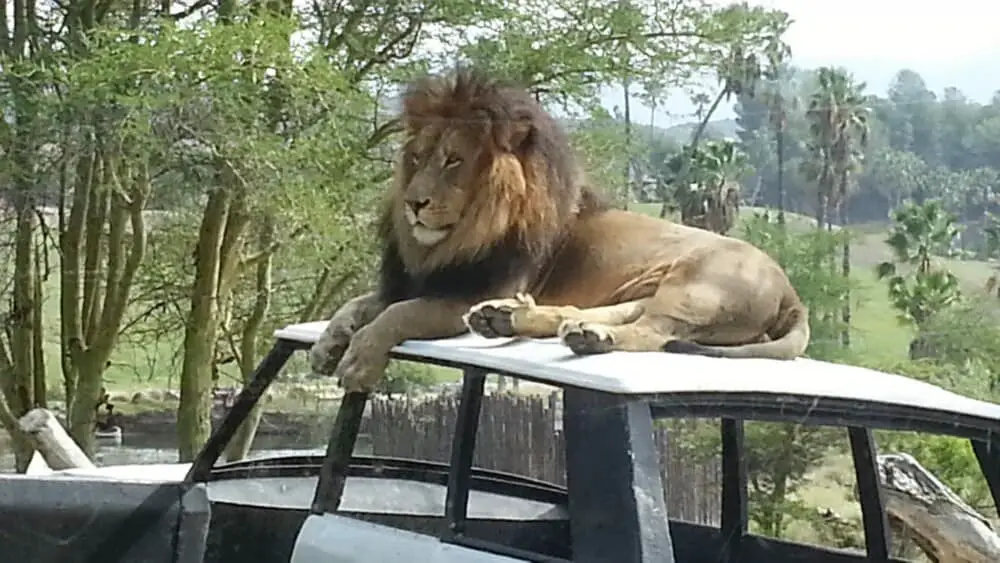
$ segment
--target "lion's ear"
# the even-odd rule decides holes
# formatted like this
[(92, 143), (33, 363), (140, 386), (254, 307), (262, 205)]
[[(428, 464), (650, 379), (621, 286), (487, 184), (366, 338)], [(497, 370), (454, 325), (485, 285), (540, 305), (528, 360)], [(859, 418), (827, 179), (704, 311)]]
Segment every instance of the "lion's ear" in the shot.
[(501, 150), (509, 152), (518, 152), (524, 149), (526, 144), (532, 140), (536, 127), (534, 122), (530, 116), (522, 115), (516, 115), (498, 122), (494, 127), (495, 142)]
[(529, 142), (535, 130), (535, 126), (532, 120), (528, 119), (520, 119), (513, 122), (510, 129), (509, 142), (511, 149), (516, 150), (522, 149), (524, 145)]

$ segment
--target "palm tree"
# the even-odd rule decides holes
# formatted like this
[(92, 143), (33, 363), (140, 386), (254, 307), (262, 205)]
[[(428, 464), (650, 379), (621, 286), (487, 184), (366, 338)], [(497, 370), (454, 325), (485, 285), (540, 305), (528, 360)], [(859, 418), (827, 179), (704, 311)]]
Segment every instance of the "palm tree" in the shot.
[[(747, 157), (733, 141), (707, 141), (691, 154), (683, 152), (674, 156), (667, 164), (669, 182), (675, 186), (675, 197), (679, 204), (683, 224), (725, 234), (734, 226), (739, 212), (739, 177), (748, 170)], [(686, 182), (680, 180), (680, 174), (687, 174)]]
[[(811, 97), (806, 114), (809, 124), (811, 139), (809, 147), (814, 159), (806, 167), (806, 173), (817, 185), (817, 204), (816, 217), (818, 226), (828, 226), (832, 223), (829, 211), (831, 204), (838, 209), (839, 214), (843, 214), (847, 191), (853, 187), (864, 155), (870, 129), (868, 99), (863, 93), (865, 83), (855, 83), (852, 76), (845, 70), (822, 66), (817, 73), (817, 89)], [(841, 223), (846, 218), (840, 216)]]
[(777, 220), (780, 225), (785, 225), (786, 196), (784, 178), (785, 148), (785, 136), (788, 112), (796, 110), (798, 106), (798, 98), (792, 93), (786, 91), (787, 85), (785, 81), (783, 61), (785, 57), (779, 53), (769, 55), (769, 63), (762, 75), (768, 82), (766, 87), (762, 89), (761, 96), (767, 108), (769, 123), (774, 134), (777, 153), (777, 203), (778, 211)]
[[(761, 67), (757, 56), (752, 53), (746, 53), (742, 47), (737, 45), (733, 47), (728, 57), (719, 67), (718, 74), (722, 87), (719, 93), (707, 110), (700, 116), (700, 120), (693, 132), (691, 141), (682, 154), (688, 157), (683, 160), (683, 165), (677, 176), (677, 180), (682, 186), (690, 183), (687, 179), (692, 168), (694, 156), (697, 152), (698, 145), (712, 116), (722, 102), (733, 96), (738, 96), (745, 93), (753, 96), (756, 85), (761, 76)], [(660, 218), (666, 217), (669, 207), (669, 202), (664, 200), (661, 207)]]
[[(817, 88), (811, 97), (806, 115), (810, 125), (811, 141), (809, 145), (813, 156), (813, 162), (807, 164), (807, 173), (817, 184), (817, 203), (816, 218), (818, 228), (831, 227), (829, 210), (831, 205), (836, 208), (839, 223), (846, 228), (847, 220), (846, 200), (849, 192), (853, 191), (862, 164), (870, 130), (868, 98), (863, 94), (865, 83), (856, 83), (849, 72), (831, 67), (821, 67), (817, 74)], [(842, 341), (846, 347), (850, 341), (848, 328), (851, 318), (851, 313), (848, 293), (842, 313), (843, 326)], [(850, 243), (846, 237), (843, 242), (842, 271), (845, 278), (850, 276)]]

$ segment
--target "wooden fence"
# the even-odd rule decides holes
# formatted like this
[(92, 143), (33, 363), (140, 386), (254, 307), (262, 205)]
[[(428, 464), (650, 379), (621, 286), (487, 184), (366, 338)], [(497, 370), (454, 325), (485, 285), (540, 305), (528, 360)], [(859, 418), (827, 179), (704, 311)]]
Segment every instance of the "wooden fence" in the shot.
[[(473, 465), (565, 485), (564, 441), (561, 432), (561, 400), (558, 394), (547, 396), (529, 396), (501, 393), (484, 396)], [(685, 521), (718, 525), (721, 499), (721, 467), (719, 453), (700, 453), (690, 445), (696, 436), (712, 436), (709, 426), (716, 429), (714, 436), (718, 436), (718, 425), (708, 421), (676, 420), (658, 424), (654, 438), (660, 446), (661, 469), (666, 480), (665, 500), (671, 517)], [(370, 437), (373, 454), (448, 462), (451, 442), (457, 416), (458, 398), (443, 395), (417, 399), (374, 399), (361, 431)]]

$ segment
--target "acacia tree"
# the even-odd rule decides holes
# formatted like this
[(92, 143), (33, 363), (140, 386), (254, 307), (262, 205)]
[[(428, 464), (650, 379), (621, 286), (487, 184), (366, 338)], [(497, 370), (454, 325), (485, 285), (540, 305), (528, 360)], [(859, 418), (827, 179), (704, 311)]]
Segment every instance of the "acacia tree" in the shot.
[(2, 223), (12, 237), (4, 241), (8, 279), (4, 280), (6, 308), (1, 316), (4, 328), (0, 333), (0, 390), (5, 398), (0, 403), (0, 423), (12, 436), (17, 469), (25, 470), (32, 450), (16, 426), (16, 419), (32, 407), (46, 406), (46, 387), (42, 324), (43, 277), (47, 274), (39, 206), (44, 200), (37, 187), (49, 169), (50, 153), (46, 133), (51, 124), (44, 94), (45, 73), (40, 72), (39, 62), (50, 57), (45, 47), (46, 26), (40, 24), (35, 3), (18, 3), (12, 14), (4, 11), (0, 23), (0, 101), (4, 108), (4, 119), (0, 120), (0, 180), (4, 181)]

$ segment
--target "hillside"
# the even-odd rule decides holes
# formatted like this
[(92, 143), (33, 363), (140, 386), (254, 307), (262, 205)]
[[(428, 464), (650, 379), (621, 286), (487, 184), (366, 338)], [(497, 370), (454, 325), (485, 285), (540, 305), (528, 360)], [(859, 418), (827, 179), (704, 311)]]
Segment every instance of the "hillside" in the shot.
[[(651, 131), (654, 136), (679, 143), (688, 143), (698, 123), (694, 122), (683, 123), (666, 128), (648, 125), (648, 123), (634, 122), (632, 126), (638, 137), (649, 136)], [(735, 139), (739, 126), (734, 119), (709, 120), (703, 139)], [(562, 126), (571, 131), (582, 124), (584, 120), (561, 118), (557, 120)], [(622, 119), (617, 121), (624, 125)]]
[[(719, 120), (710, 120), (707, 126), (704, 137), (716, 139), (720, 138), (731, 139), (736, 139), (739, 126), (734, 119), (721, 119)], [(698, 124), (695, 122), (679, 124), (665, 129), (658, 128), (666, 136), (679, 142), (688, 142)]]

